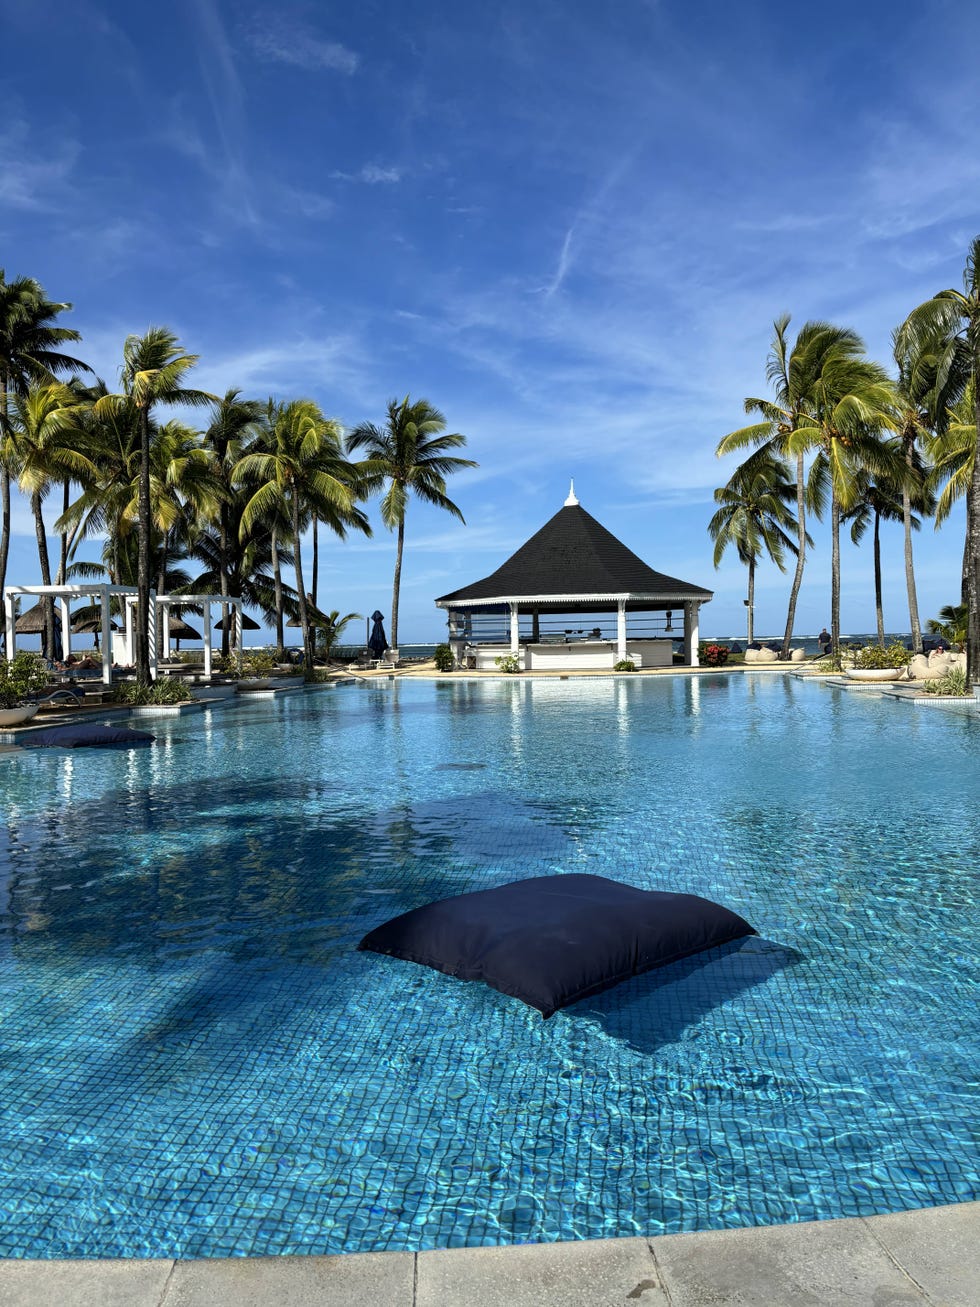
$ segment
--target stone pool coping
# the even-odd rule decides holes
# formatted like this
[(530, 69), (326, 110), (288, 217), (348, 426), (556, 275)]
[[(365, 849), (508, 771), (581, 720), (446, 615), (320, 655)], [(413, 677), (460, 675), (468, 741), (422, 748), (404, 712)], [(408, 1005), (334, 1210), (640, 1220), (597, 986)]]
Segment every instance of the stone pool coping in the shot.
[(1, 1307), (31, 1307), (52, 1302), (61, 1307), (368, 1307), (619, 1307), (634, 1301), (645, 1307), (847, 1307), (977, 1307), (980, 1278), (980, 1201), (886, 1215), (676, 1235), (455, 1250), (176, 1261), (168, 1260), (41, 1261), (0, 1260)]

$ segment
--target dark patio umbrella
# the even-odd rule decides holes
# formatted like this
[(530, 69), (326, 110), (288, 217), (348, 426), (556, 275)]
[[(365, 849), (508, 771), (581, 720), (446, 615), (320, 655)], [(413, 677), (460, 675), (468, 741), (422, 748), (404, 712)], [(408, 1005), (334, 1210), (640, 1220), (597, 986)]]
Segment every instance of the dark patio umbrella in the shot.
[(373, 626), (368, 642), (368, 646), (374, 654), (377, 659), (383, 658), (385, 651), (389, 648), (383, 626), (384, 615), (376, 609), (371, 615)]

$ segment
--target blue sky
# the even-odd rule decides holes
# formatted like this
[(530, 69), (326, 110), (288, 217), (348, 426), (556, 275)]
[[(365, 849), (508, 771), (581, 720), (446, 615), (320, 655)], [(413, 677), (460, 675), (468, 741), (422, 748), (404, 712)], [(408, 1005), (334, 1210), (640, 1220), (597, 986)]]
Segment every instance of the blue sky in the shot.
[[(492, 571), (562, 505), (572, 476), (582, 504), (657, 570), (715, 589), (701, 631), (725, 636), (744, 630), (745, 570), (733, 559), (714, 571), (705, 525), (734, 462), (714, 459), (718, 438), (743, 423), (742, 398), (765, 393), (765, 361), (774, 317), (827, 318), (860, 331), (873, 355), (888, 363), (890, 332), (919, 301), (961, 280), (967, 245), (980, 229), (980, 82), (975, 75), (980, 9), (950, 1), (805, 5), (678, 0), (533, 0), (256, 4), (225, 0), (178, 0), (168, 7), (71, 0), (0, 0), (5, 52), (0, 123), (0, 266), (39, 279), (52, 298), (72, 301), (81, 357), (115, 383), (125, 335), (166, 324), (201, 361), (193, 376), (201, 388), (283, 398), (309, 395), (345, 424), (381, 419), (389, 397), (425, 397), (442, 409), (481, 466), (450, 483), (467, 525), (412, 503), (408, 516), (399, 642), (440, 639), (445, 621), (432, 599)], [(372, 508), (375, 536), (322, 548), (320, 606), (389, 613), (394, 543)], [(922, 618), (958, 598), (964, 520), (960, 511), (939, 534), (927, 523), (915, 542)], [(873, 628), (871, 545), (844, 548), (842, 630)], [(802, 635), (829, 621), (829, 527), (818, 524), (796, 624)], [(908, 629), (899, 527), (885, 529), (885, 616), (889, 629)], [(782, 632), (790, 578), (764, 566), (757, 581), (757, 630)], [(8, 581), (38, 579), (32, 525), (20, 501)]]

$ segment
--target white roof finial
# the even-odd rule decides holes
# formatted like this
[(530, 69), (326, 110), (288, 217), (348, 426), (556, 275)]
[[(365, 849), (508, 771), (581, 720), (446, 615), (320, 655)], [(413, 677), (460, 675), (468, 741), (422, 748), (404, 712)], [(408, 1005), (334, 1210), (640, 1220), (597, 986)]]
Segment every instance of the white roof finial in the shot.
[(570, 490), (568, 498), (564, 502), (564, 506), (579, 506), (579, 501), (574, 492), (574, 480), (570, 479)]

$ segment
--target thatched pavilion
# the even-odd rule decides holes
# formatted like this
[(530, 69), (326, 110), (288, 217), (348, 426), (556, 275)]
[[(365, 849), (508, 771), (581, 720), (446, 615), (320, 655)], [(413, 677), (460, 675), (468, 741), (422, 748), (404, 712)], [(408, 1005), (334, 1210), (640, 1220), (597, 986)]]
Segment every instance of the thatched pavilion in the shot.
[(700, 605), (711, 600), (714, 592), (655, 571), (580, 506), (573, 487), (561, 510), (491, 575), (439, 598), (435, 603), (449, 613), (450, 642), (458, 659), (478, 668), (493, 668), (499, 655), (514, 655), (525, 670), (610, 668), (626, 658), (643, 667), (672, 665), (677, 615), (682, 615), (683, 660), (686, 665), (698, 666), (698, 617)]

